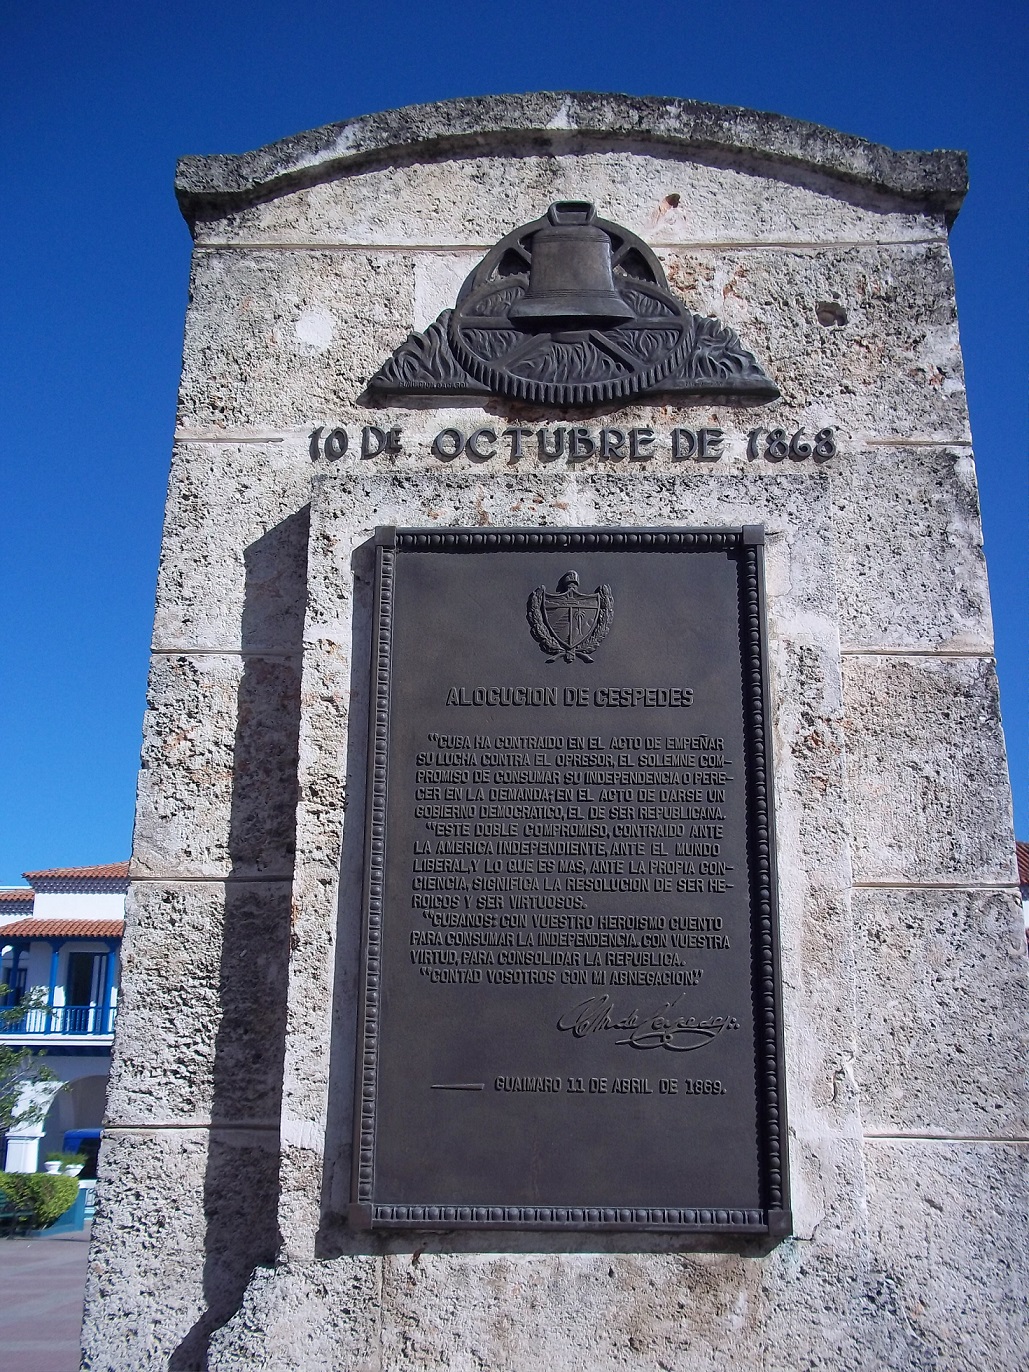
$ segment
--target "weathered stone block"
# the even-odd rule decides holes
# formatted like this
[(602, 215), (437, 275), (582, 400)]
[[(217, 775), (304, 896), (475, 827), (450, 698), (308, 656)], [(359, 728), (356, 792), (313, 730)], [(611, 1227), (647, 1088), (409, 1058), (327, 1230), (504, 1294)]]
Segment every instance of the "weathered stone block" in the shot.
[[(323, 1250), (327, 1216), (345, 1217), (350, 1194), (349, 1154), (340, 1161), (335, 1145), (336, 1135), (327, 1140), (325, 1127), (289, 1118), (290, 1103), (285, 1100), (282, 1124), (282, 1152), (280, 1161), (278, 1219), (283, 1252), (300, 1262), (325, 1257)], [(348, 1231), (350, 1257), (366, 1248), (365, 1244)]]
[(586, 1372), (608, 1372), (627, 1367), (687, 1367), (692, 1372), (717, 1372), (727, 1366), (760, 1367), (760, 1324), (765, 1311), (759, 1265), (732, 1256), (598, 1254), (457, 1256), (425, 1253), (416, 1262), (408, 1253), (384, 1259), (382, 1297), (384, 1365), (422, 1370), (448, 1367), (466, 1372), (484, 1367), (517, 1369), (521, 1372), (545, 1372), (556, 1367)]
[(410, 257), (387, 253), (243, 252), (228, 250), (199, 252), (194, 264), (186, 331), (178, 423), (183, 429), (197, 431), (316, 426), (340, 407), (353, 404), (370, 376), (409, 330), (413, 307), (413, 264)]
[[(853, 958), (848, 910), (845, 901), (814, 889), (799, 906), (785, 896), (782, 947), (784, 1026), (788, 1118), (793, 1133), (811, 1140), (854, 1132), (858, 1126), (858, 1100), (851, 1067), (854, 1049)], [(800, 1198), (813, 1192), (815, 1212), (823, 1211), (827, 1201), (817, 1198), (818, 1186), (804, 1176), (803, 1163), (793, 1160), (797, 1233), (809, 1236), (812, 1214)]]
[(516, 226), (541, 216), (554, 200), (591, 200), (601, 215), (656, 243), (766, 241), (781, 242), (873, 241), (942, 235), (941, 217), (922, 213), (897, 198), (854, 187), (847, 199), (841, 198), (839, 183), (813, 174), (800, 185), (793, 174), (772, 175), (744, 156), (692, 154), (663, 155), (631, 145), (597, 151), (583, 141), (573, 149), (557, 149), (526, 162), (523, 176), (512, 177), (510, 160), (502, 155), (469, 153), (412, 164), (363, 169), (197, 224), (197, 242), (275, 242), (422, 245), (472, 245), (485, 249)]
[[(943, 442), (967, 439), (968, 421), (949, 252), (945, 242), (826, 250), (772, 250), (756, 253), (667, 250), (662, 255), (670, 286), (700, 315), (714, 314), (741, 337), (779, 387), (782, 396), (754, 422), (768, 428), (804, 425), (809, 434), (826, 426), (839, 426), (846, 434), (882, 437), (935, 437)], [(845, 323), (820, 322), (820, 304), (841, 309)]]
[(153, 645), (162, 649), (218, 648), (298, 652), (301, 644), (305, 601), (310, 463), (306, 443), (259, 444), (179, 444), (173, 457), (158, 583)]
[(453, 307), (460, 289), (468, 275), (475, 269), (483, 255), (477, 251), (421, 253), (415, 258), (415, 276), (413, 328), (422, 331), (445, 310)]
[(378, 1288), (380, 1259), (365, 1256), (340, 1263), (289, 1263), (273, 1268), (256, 1269), (238, 1314), (212, 1336), (208, 1365), (210, 1372), (237, 1372), (257, 1368), (273, 1369), (277, 1372), (373, 1372), (382, 1367), (379, 1344)]
[[(755, 254), (739, 250), (667, 249), (662, 254), (670, 285), (699, 315), (714, 314), (739, 334), (782, 390), (782, 400), (747, 411), (754, 425), (816, 431), (830, 425), (851, 436), (934, 437), (943, 442), (967, 439), (968, 426), (948, 249), (943, 242), (824, 250), (771, 248)], [(180, 423), (187, 432), (329, 425), (360, 396), (368, 379), (413, 329), (431, 322), (421, 312), (451, 304), (463, 272), (453, 254), (419, 258), (417, 274), (412, 256), (399, 253), (206, 251), (198, 259), (187, 331)], [(826, 302), (843, 311), (844, 324), (819, 322)]]
[(763, 1286), (772, 1301), (767, 1314), (772, 1328), (776, 1327), (776, 1311), (804, 1303), (805, 1298), (796, 1288), (807, 1276), (803, 1259), (798, 1264), (796, 1255), (817, 1255), (816, 1267), (831, 1267), (864, 1243), (865, 1222), (861, 1146), (856, 1128), (852, 1123), (850, 1133), (820, 1131), (790, 1122), (791, 1196), (795, 1209), (793, 1236), (761, 1262)]
[(961, 891), (859, 891), (853, 897), (857, 971), (857, 1054), (854, 1068), (860, 1086), (862, 1127), (872, 1131), (993, 1136), (1028, 1136), (1026, 1063), (1029, 1059), (1029, 977), (1020, 907), (1014, 894)]
[(152, 661), (138, 794), (134, 854), (137, 875), (226, 877), (291, 876), (295, 837), (296, 765), (299, 704), (299, 663), (289, 659), (231, 656), (223, 654), (157, 654)]
[(276, 1247), (275, 1200), (277, 1141), (274, 1131), (157, 1131), (111, 1131), (104, 1140), (86, 1295), (83, 1367), (90, 1372), (148, 1372), (158, 1366), (189, 1372), (204, 1366), (209, 1335), (230, 1317), (238, 1305), (253, 1268), (274, 1260)]
[(800, 1188), (795, 1199), (802, 1209), (809, 1209), (816, 1224), (807, 1233), (796, 1227), (797, 1237), (780, 1245), (761, 1265), (765, 1316), (762, 1329), (762, 1361), (757, 1365), (772, 1372), (794, 1372), (798, 1369), (837, 1368), (852, 1372), (879, 1372), (885, 1368), (901, 1368), (911, 1372), (933, 1364), (918, 1361), (922, 1345), (898, 1320), (894, 1291), (890, 1290), (877, 1252), (869, 1244), (864, 1174), (864, 1142), (856, 1134), (849, 1139), (795, 1140), (794, 1154), (801, 1189), (814, 1178), (818, 1189), (808, 1198)]
[(882, 1273), (878, 1298), (888, 1310), (894, 1340), (879, 1365), (907, 1369), (935, 1368), (942, 1372), (1013, 1372), (1029, 1364), (1029, 1323), (1023, 1281), (1027, 1249), (1025, 1217), (1029, 1203), (1029, 1144), (867, 1140), (869, 1220), (873, 1249)]
[(182, 158), (177, 167), (176, 190), (183, 212), (191, 221), (265, 196), (269, 190), (322, 183), (359, 165), (404, 165), (415, 159), (423, 163), (495, 147), (518, 171), (503, 188), (510, 195), (521, 178), (531, 176), (534, 162), (561, 148), (583, 155), (607, 144), (622, 151), (638, 145), (648, 154), (744, 160), (765, 175), (805, 184), (826, 177), (836, 198), (848, 198), (856, 185), (878, 195), (898, 196), (924, 212), (955, 216), (967, 189), (967, 157), (954, 151), (897, 151), (835, 130), (775, 114), (681, 99), (592, 92), (554, 91), (456, 99), (383, 111), (307, 131), (244, 154)]
[(1014, 877), (1006, 765), (995, 668), (991, 660), (865, 657), (846, 658), (844, 674), (848, 773), (850, 778), (854, 878), (859, 882), (1012, 882)]
[(259, 1123), (277, 1130), (281, 1105), (292, 890), (289, 881), (163, 884), (138, 880), (132, 885), (122, 966), (126, 990), (119, 1007), (118, 1056), (113, 1067), (107, 1102), (107, 1119), (118, 1127), (192, 1123)]
[(832, 466), (831, 487), (839, 560), (840, 632), (844, 647), (884, 647), (991, 652), (989, 596), (973, 458), (969, 450), (882, 447), (848, 454)]

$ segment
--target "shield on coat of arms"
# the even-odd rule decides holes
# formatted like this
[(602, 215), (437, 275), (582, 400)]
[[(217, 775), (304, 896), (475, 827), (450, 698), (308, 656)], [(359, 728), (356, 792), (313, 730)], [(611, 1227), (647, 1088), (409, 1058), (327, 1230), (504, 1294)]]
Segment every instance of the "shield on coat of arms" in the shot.
[(528, 598), (527, 617), (531, 632), (542, 650), (550, 655), (548, 663), (561, 659), (569, 663), (578, 658), (586, 662), (593, 662), (592, 654), (609, 632), (613, 621), (614, 601), (611, 586), (603, 584), (590, 593), (580, 592), (578, 575), (574, 570), (566, 573), (558, 583), (556, 592), (548, 592), (545, 587), (537, 587)]

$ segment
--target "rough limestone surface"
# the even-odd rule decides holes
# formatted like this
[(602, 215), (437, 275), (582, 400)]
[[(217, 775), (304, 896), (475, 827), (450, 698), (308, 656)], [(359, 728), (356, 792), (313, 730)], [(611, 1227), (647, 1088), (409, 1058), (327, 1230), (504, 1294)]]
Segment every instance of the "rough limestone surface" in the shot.
[[(855, 945), (859, 948), (857, 1057), (855, 1061), (865, 1128), (887, 1134), (898, 1131), (970, 1137), (1000, 1133), (1016, 1138), (1029, 1138), (1029, 1100), (1024, 1089), (1029, 1058), (1029, 1004), (1023, 971), (1024, 939), (1020, 905), (1012, 894), (1000, 891), (909, 889), (902, 892), (866, 888), (854, 895)], [(993, 961), (993, 976), (987, 980), (978, 971), (986, 961)], [(949, 1018), (963, 1025), (959, 1036), (947, 1027)], [(949, 1014), (941, 1023), (941, 1007)]]
[(688, 163), (655, 149), (636, 149), (629, 176), (624, 151), (599, 151), (584, 140), (573, 152), (564, 145), (534, 159), (514, 181), (507, 156), (471, 155), (450, 159), (448, 183), (427, 189), (419, 165), (357, 168), (348, 178), (348, 217), (341, 221), (334, 182), (317, 183), (294, 193), (196, 223), (197, 242), (212, 245), (267, 239), (278, 242), (360, 246), (388, 244), (450, 248), (454, 258), (470, 269), (469, 257), (488, 248), (516, 223), (532, 221), (550, 201), (591, 199), (603, 207), (604, 217), (645, 236), (655, 245), (733, 242), (741, 237), (741, 222), (772, 241), (803, 243), (825, 239), (827, 232), (840, 241), (877, 243), (888, 233), (891, 241), (915, 241), (940, 232), (942, 215), (935, 222), (897, 197), (888, 200), (892, 211), (887, 226), (873, 192), (855, 189), (842, 198), (840, 183), (825, 172), (808, 171), (800, 185), (786, 178), (773, 182), (744, 157), (711, 162), (700, 152)]
[[(184, 158), (176, 192), (196, 238), (176, 440), (169, 482), (138, 800), (121, 1003), (82, 1337), (89, 1372), (431, 1372), (815, 1372), (1016, 1372), (1028, 1365), (1029, 979), (1020, 923), (988, 594), (947, 236), (966, 186), (962, 154), (899, 152), (780, 116), (672, 99), (546, 93), (448, 102), (362, 116), (239, 157)], [(793, 1234), (769, 1252), (719, 1251), (667, 1235), (428, 1232), (367, 1235), (348, 1228), (372, 605), (366, 544), (379, 524), (443, 527), (732, 525), (764, 523)], [(558, 199), (583, 199), (651, 244), (678, 296), (735, 329), (782, 391), (772, 403), (650, 401), (562, 413), (499, 399), (370, 404), (366, 382), (406, 337), (435, 320), (491, 245)], [(568, 435), (609, 426), (653, 436), (640, 452), (603, 458)], [(672, 433), (718, 434), (705, 456)], [(442, 429), (460, 431), (446, 452), (432, 446)], [(832, 430), (832, 452), (812, 450), (822, 430)]]

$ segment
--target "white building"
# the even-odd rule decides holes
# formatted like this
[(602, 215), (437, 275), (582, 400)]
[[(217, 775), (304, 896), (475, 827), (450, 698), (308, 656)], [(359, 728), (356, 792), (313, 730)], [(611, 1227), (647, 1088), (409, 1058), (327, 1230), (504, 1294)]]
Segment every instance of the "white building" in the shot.
[(46, 1066), (66, 1085), (55, 1094), (43, 1124), (19, 1127), (8, 1134), (6, 1165), (10, 1170), (37, 1170), (48, 1152), (61, 1150), (68, 1131), (98, 1131), (102, 1122), (117, 1009), (125, 898), (128, 884), (128, 862), (91, 867), (58, 869), (23, 873), (30, 887), (0, 889), (0, 981), (10, 988), (5, 1000), (8, 1007), (21, 1005), (32, 990), (38, 990), (46, 1008), (30, 1009), (19, 1019), (0, 1027), (0, 1043), (45, 1054)]

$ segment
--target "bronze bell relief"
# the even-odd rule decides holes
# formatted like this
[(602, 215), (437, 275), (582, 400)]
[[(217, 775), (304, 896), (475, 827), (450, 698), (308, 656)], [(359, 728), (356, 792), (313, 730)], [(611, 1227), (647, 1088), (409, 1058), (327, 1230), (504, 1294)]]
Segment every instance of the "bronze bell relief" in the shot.
[(694, 314), (669, 288), (661, 263), (646, 242), (623, 226), (605, 220), (587, 200), (553, 203), (544, 215), (513, 228), (498, 241), (463, 282), (455, 302), (422, 333), (412, 334), (369, 381), (369, 391), (379, 396), (505, 396), (532, 404), (558, 407), (599, 405), (635, 396), (667, 398), (745, 396), (753, 403), (777, 398), (778, 389), (734, 333), (715, 319)]
[(613, 278), (610, 239), (604, 230), (594, 224), (596, 209), (590, 202), (555, 202), (548, 210), (548, 223), (533, 235), (529, 283), (526, 295), (509, 308), (508, 317), (530, 326), (534, 323), (584, 328), (600, 325), (616, 325), (634, 318), (636, 313), (617, 292)]

